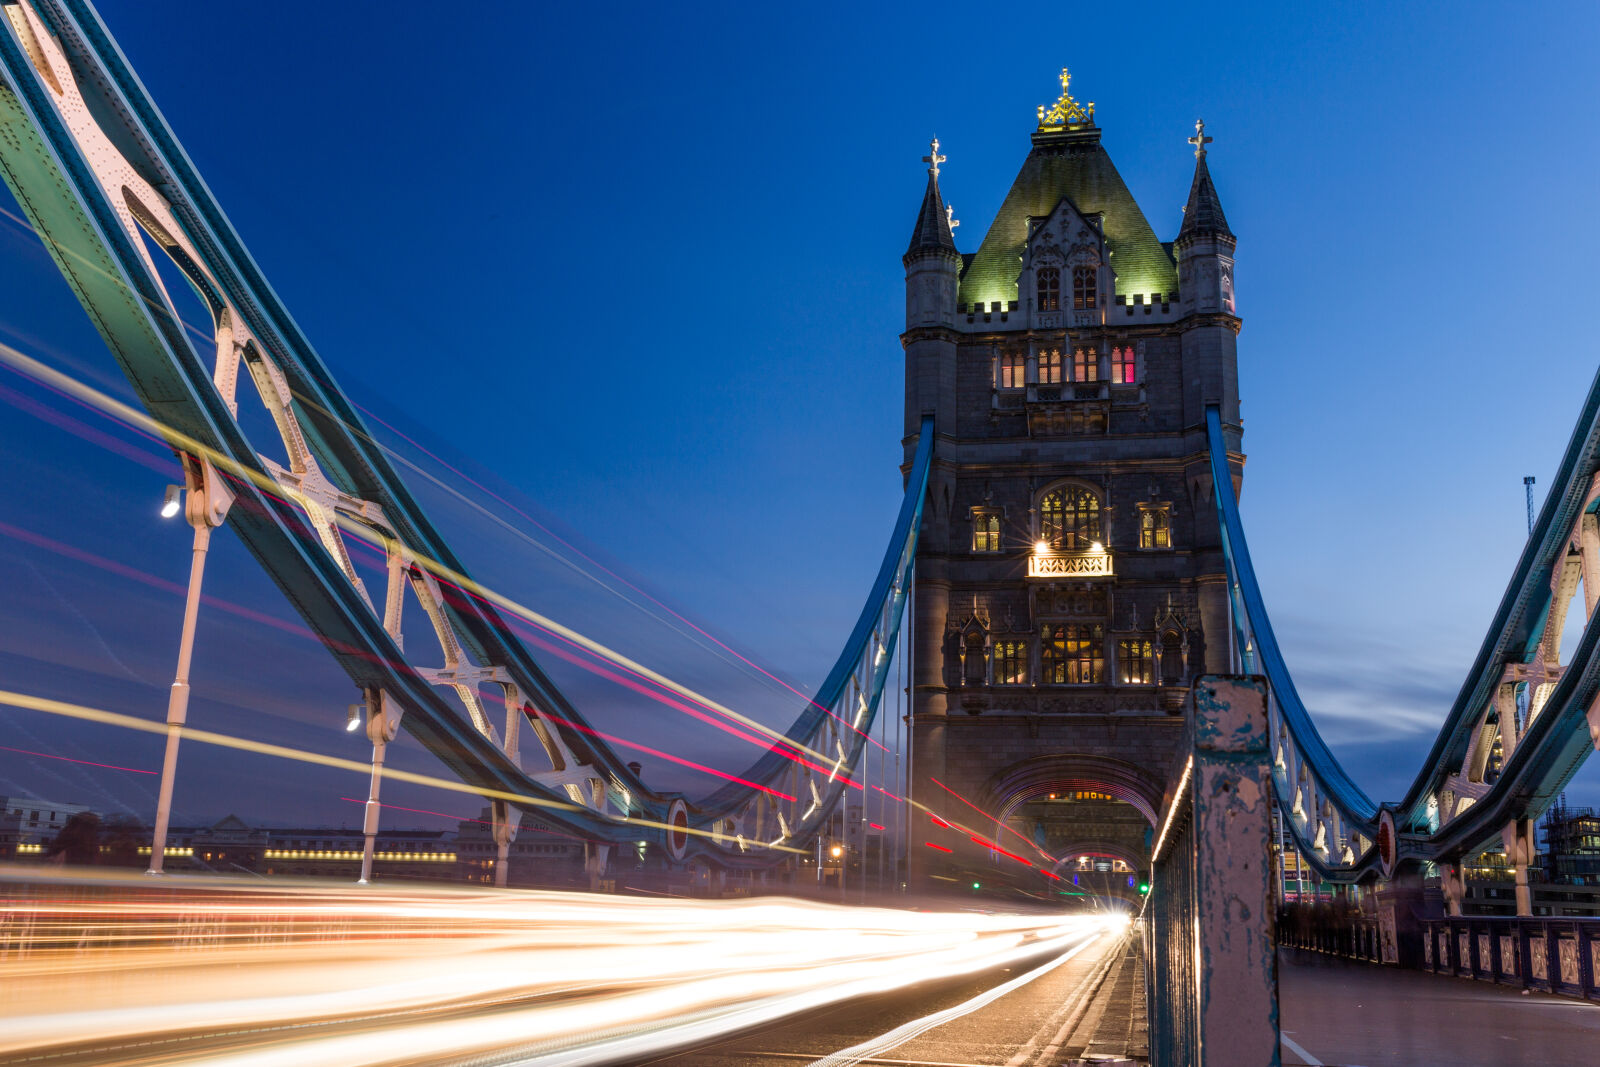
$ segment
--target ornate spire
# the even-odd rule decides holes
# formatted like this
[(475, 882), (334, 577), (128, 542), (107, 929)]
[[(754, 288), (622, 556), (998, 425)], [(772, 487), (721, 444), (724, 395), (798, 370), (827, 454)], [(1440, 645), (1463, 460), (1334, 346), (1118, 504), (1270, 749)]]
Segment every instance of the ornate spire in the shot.
[(1090, 101), (1085, 108), (1071, 97), (1069, 90), (1071, 77), (1068, 69), (1063, 67), (1060, 76), (1062, 91), (1061, 96), (1048, 112), (1043, 104), (1037, 108), (1039, 130), (1059, 130), (1070, 126), (1093, 125), (1095, 104)]
[(928, 164), (928, 180), (924, 198), (906, 256), (910, 257), (922, 251), (943, 251), (955, 256), (952, 213), (943, 202), (938, 183), (939, 167), (948, 158), (939, 153), (939, 140), (933, 138), (929, 155), (922, 157), (922, 161)]
[(1196, 120), (1196, 136), (1187, 139), (1195, 148), (1196, 166), (1182, 224), (1178, 236), (1179, 241), (1204, 234), (1224, 237), (1232, 241), (1235, 237), (1230, 230), (1208, 169), (1206, 145), (1214, 139), (1205, 135), (1203, 121)]

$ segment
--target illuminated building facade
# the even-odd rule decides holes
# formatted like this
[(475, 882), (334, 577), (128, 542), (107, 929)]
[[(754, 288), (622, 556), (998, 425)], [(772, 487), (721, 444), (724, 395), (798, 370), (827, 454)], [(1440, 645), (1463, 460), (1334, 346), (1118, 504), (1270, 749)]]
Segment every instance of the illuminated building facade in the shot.
[[(976, 252), (960, 252), (940, 183), (942, 157), (934, 142), (924, 197), (906, 255), (906, 456), (911, 457), (925, 416), (937, 437), (916, 567), (913, 797), (937, 812), (956, 806), (951, 791), (1005, 821), (1010, 848), (1029, 837), (1120, 857), (1130, 852), (1128, 833), (1102, 843), (1052, 821), (1069, 818), (1073, 806), (1049, 803), (1048, 794), (1089, 789), (1132, 807), (1142, 819), (1134, 861), (1147, 862), (1143, 832), (1159, 809), (1182, 738), (1184, 698), (1195, 675), (1228, 670), (1226, 584), (1204, 425), (1206, 405), (1219, 405), (1238, 480), (1241, 470), (1232, 235), (1209, 172), (1203, 126), (1197, 123), (1189, 200), (1172, 242), (1159, 239), (1107, 155), (1092, 107), (1072, 100), (1063, 70), (1061, 100), (1039, 113), (1030, 152)], [(912, 830), (912, 871), (926, 887), (947, 867), (980, 858), (924, 847), (940, 827)]]

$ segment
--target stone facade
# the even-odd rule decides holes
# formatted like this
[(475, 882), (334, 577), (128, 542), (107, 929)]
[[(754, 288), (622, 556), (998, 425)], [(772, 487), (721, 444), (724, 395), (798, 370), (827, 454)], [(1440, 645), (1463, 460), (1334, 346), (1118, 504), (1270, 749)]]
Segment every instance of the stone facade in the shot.
[[(1159, 811), (1184, 733), (1183, 704), (1192, 677), (1230, 669), (1225, 576), (1206, 441), (1205, 408), (1219, 405), (1238, 483), (1242, 469), (1235, 341), (1239, 328), (1233, 289), (1233, 241), (1206, 166), (1203, 133), (1198, 132), (1190, 202), (1175, 242), (1159, 242), (1107, 156), (1092, 116), (1041, 126), (1024, 165), (977, 253), (957, 251), (939, 187), (937, 146), (905, 266), (907, 287), (905, 448), (908, 464), (928, 417), (937, 436), (917, 559), (913, 615), (913, 800), (953, 818), (962, 809), (945, 787), (1025, 833), (1036, 833), (1047, 795), (1085, 789), (1131, 804), (1151, 821)], [(912, 838), (913, 879), (924, 883), (942, 868), (980, 862), (959, 832), (933, 842), (955, 850), (926, 849), (918, 826)], [(1081, 839), (1070, 827), (1042, 829), (1052, 842)]]

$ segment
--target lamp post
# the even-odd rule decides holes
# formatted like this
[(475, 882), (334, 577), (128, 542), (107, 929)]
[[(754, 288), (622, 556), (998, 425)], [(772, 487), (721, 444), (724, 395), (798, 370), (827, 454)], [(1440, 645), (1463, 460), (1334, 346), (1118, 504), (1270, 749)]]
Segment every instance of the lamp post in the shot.
[[(148, 874), (162, 875), (179, 741), (186, 718), (190, 688), (189, 677), (206, 554), (212, 529), (223, 524), (234, 497), (210, 463), (187, 455), (182, 455), (187, 493), (183, 502), (186, 519), (194, 529), (192, 559), (175, 678), (170, 691), (167, 718), (168, 731), (160, 783)], [(169, 485), (161, 512), (163, 517), (172, 517), (177, 514), (180, 487)]]

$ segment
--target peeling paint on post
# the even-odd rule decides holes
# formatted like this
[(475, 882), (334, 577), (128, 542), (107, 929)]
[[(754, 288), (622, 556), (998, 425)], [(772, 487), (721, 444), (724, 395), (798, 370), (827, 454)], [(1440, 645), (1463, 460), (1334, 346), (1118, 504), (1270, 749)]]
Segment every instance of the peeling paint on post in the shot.
[(1194, 776), (1195, 914), (1201, 961), (1198, 971), (1201, 1067), (1242, 1064), (1279, 1064), (1277, 981), (1271, 877), (1266, 679), (1209, 676), (1199, 679), (1192, 691), (1194, 734)]
[(1265, 678), (1205, 675), (1191, 689), (1192, 758), (1163, 815), (1153, 861), (1152, 893), (1146, 910), (1152, 1055), (1156, 1065), (1211, 1067), (1280, 1064), (1270, 836), (1271, 830)]

